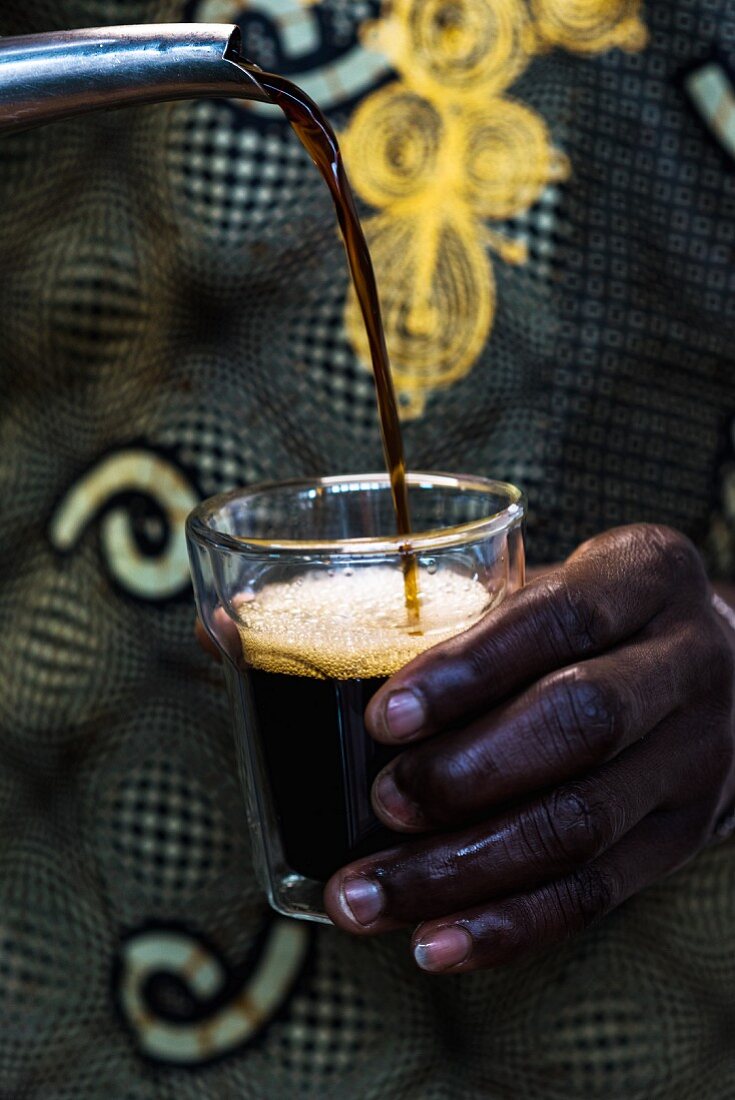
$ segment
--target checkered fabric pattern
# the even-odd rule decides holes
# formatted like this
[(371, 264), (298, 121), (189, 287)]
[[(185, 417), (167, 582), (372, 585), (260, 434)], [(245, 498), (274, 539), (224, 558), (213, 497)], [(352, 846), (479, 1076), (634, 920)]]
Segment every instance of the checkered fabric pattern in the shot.
[[(20, 1100), (276, 1100), (299, 1097), (327, 1100), (731, 1100), (735, 1075), (731, 1026), (735, 1013), (735, 864), (732, 844), (715, 847), (572, 942), (514, 968), (436, 981), (413, 967), (403, 932), (359, 943), (333, 930), (275, 919), (254, 880), (220, 673), (193, 643), (191, 593), (180, 541), (181, 517), (190, 501), (255, 480), (376, 469), (382, 463), (370, 380), (343, 331), (346, 273), (329, 200), (305, 154), (279, 118), (224, 101), (181, 103), (98, 115), (4, 138), (0, 144), (0, 669), (0, 1096)], [(522, 483), (530, 497), (529, 546), (534, 560), (558, 559), (592, 533), (621, 522), (654, 520), (678, 525), (706, 549), (715, 570), (734, 576), (735, 535), (735, 176), (681, 90), (681, 73), (709, 55), (735, 56), (735, 13), (728, 0), (647, 0), (647, 49), (585, 57), (554, 50), (533, 62), (510, 91), (541, 114), (572, 169), (525, 214), (493, 228), (528, 247), (528, 264), (494, 262), (499, 304), (491, 339), (466, 378), (430, 396), (423, 417), (406, 425), (406, 446), (412, 467), (473, 471)], [(357, 47), (359, 28), (381, 5), (337, 0), (302, 7), (319, 48), (288, 55), (279, 29), (296, 3), (157, 0), (6, 0), (0, 12), (2, 34), (124, 22), (240, 18), (255, 58), (307, 81)], [(344, 127), (360, 97), (391, 76), (387, 70), (328, 107), (337, 128)], [(256, 982), (269, 1010), (254, 1024), (246, 1008)]]
[(562, 196), (562, 188), (553, 183), (545, 189), (540, 199), (527, 211), (508, 221), (505, 226), (508, 238), (521, 244), (527, 249), (529, 274), (535, 278), (547, 282), (551, 279), (559, 235), (561, 231), (558, 214)]

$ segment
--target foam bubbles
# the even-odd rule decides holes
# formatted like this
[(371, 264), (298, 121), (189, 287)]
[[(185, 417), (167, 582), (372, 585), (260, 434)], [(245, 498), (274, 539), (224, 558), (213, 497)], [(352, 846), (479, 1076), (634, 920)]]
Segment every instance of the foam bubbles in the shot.
[(477, 578), (447, 570), (419, 571), (420, 631), (407, 617), (403, 575), (399, 569), (376, 566), (302, 576), (287, 583), (273, 583), (238, 608), (239, 628), (246, 662), (265, 671), (322, 678), (346, 679), (388, 676), (426, 649), (468, 628), (503, 597), (502, 589), (489, 592)]

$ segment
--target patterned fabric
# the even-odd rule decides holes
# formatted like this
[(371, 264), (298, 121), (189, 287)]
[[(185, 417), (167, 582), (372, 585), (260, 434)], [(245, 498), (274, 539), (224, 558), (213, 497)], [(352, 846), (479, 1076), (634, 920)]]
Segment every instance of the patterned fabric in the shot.
[[(403, 933), (358, 943), (338, 932), (274, 918), (253, 880), (220, 673), (195, 647), (181, 519), (200, 497), (256, 479), (377, 469), (381, 463), (371, 384), (350, 310), (344, 262), (324, 187), (283, 121), (260, 108), (221, 101), (128, 109), (3, 138), (0, 147), (0, 626), (0, 1095), (17, 1100), (139, 1100), (310, 1097), (364, 1100), (455, 1100), (732, 1097), (735, 969), (734, 846), (714, 848), (574, 941), (516, 968), (439, 980), (416, 971)], [(529, 546), (535, 560), (558, 559), (588, 535), (619, 522), (657, 520), (680, 526), (732, 577), (735, 559), (735, 370), (735, 184), (730, 163), (688, 101), (681, 75), (711, 58), (735, 54), (735, 12), (725, 0), (429, 0), (382, 5), (368, 0), (203, 0), (185, 5), (177, 0), (5, 0), (0, 34), (129, 21), (239, 20), (253, 59), (291, 75), (320, 99), (345, 135), (393, 310), (389, 327), (406, 397), (406, 446), (412, 467), (474, 471), (523, 483), (530, 497)]]

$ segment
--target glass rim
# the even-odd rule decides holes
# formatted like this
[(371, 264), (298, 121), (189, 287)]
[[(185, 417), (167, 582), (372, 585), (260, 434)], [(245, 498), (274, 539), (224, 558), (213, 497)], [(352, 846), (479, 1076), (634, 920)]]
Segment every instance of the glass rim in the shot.
[(404, 535), (370, 536), (331, 540), (264, 539), (230, 534), (216, 529), (206, 520), (229, 502), (283, 489), (300, 490), (328, 488), (343, 484), (367, 489), (375, 487), (390, 489), (390, 478), (386, 471), (375, 473), (340, 475), (261, 482), (207, 498), (193, 509), (186, 520), (186, 534), (200, 544), (222, 550), (261, 555), (265, 553), (291, 556), (320, 555), (369, 557), (433, 551), (475, 541), (513, 526), (524, 518), (526, 498), (522, 490), (511, 483), (472, 475), (414, 471), (405, 474), (408, 486), (461, 489), (504, 496), (509, 502), (501, 509), (462, 524)]

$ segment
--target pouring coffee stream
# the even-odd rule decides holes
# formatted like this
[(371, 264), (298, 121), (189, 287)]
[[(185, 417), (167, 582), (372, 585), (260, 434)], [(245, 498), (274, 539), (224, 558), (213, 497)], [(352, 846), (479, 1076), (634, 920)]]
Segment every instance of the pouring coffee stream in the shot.
[(296, 85), (281, 76), (265, 72), (241, 56), (241, 34), (236, 26), (213, 24), (154, 24), (65, 31), (0, 39), (0, 132), (23, 129), (99, 109), (192, 98), (244, 98), (278, 105), (325, 180), (333, 199), (346, 251), (351, 277), (365, 324), (371, 355), (385, 461), (390, 477), (397, 533), (407, 537), (403, 546), (405, 599), (409, 626), (419, 632), (418, 566), (408, 538), (411, 532), (403, 442), (372, 263), (335, 134), (317, 105)]
[[(273, 103), (280, 107), (303, 145), (307, 150), (330, 190), (341, 231), (355, 293), (359, 303), (369, 343), (378, 408), (385, 463), (389, 474), (398, 535), (410, 536), (411, 526), (406, 477), (406, 467), (399, 416), (382, 322), (379, 298), (372, 262), (336, 137), (328, 121), (314, 102), (296, 85), (277, 75), (250, 68), (246, 74), (267, 91)], [(418, 634), (420, 622), (417, 561), (407, 541), (403, 547), (404, 591), (409, 624)]]

